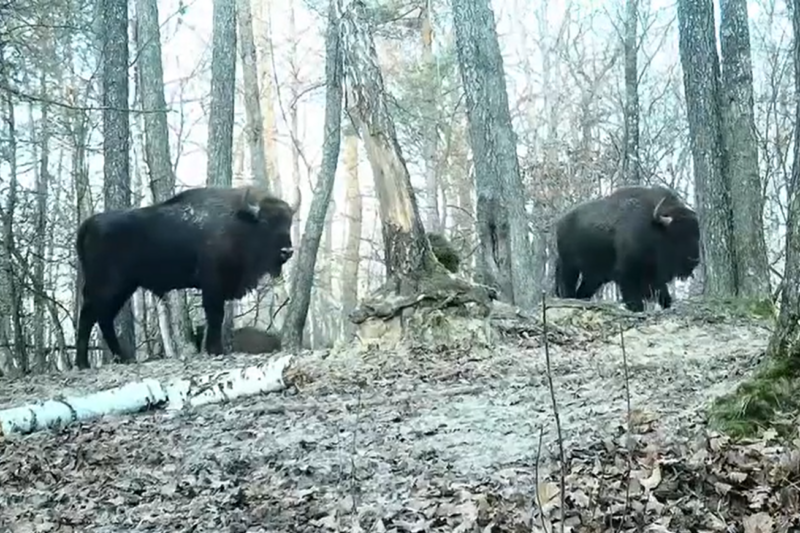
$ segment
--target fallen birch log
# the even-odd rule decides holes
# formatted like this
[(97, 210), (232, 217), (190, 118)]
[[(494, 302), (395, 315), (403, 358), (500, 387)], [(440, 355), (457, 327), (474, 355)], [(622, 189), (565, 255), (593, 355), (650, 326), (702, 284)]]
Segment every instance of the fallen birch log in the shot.
[(0, 411), (0, 435), (27, 434), (53, 427), (62, 427), (74, 422), (90, 420), (104, 416), (132, 413), (153, 409), (179, 410), (188, 407), (194, 407), (231, 400), (239, 397), (280, 391), (287, 387), (286, 373), (291, 367), (293, 355), (284, 355), (265, 364), (212, 373), (196, 378), (177, 378), (164, 383), (152, 378), (80, 397), (47, 400)]

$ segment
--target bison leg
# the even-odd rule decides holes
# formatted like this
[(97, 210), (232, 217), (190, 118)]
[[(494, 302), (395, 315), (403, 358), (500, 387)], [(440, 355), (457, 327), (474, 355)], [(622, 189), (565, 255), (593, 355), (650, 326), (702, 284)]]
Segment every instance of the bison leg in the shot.
[(560, 255), (557, 259), (555, 269), (556, 296), (563, 298), (576, 298), (576, 287), (580, 272), (577, 268), (565, 264)]
[(591, 299), (594, 295), (602, 286), (605, 282), (605, 280), (591, 276), (587, 276), (584, 274), (578, 287), (575, 294), (575, 298), (585, 300)]
[(640, 283), (631, 281), (627, 281), (619, 284), (620, 291), (622, 295), (623, 303), (628, 310), (632, 312), (643, 312), (645, 309), (644, 305), (645, 293)]
[(672, 297), (666, 284), (659, 284), (661, 285), (651, 286), (652, 296), (656, 298), (656, 300), (662, 309), (667, 309), (671, 307), (672, 303)]
[(122, 348), (117, 337), (114, 324), (114, 320), (117, 315), (124, 304), (132, 295), (136, 288), (132, 290), (126, 289), (115, 294), (113, 298), (109, 299), (105, 305), (94, 305), (97, 312), (97, 321), (104, 339), (110, 351), (119, 358), (123, 362), (135, 362), (135, 354), (131, 354)]
[(224, 317), (224, 299), (209, 295), (203, 290), (202, 301), (206, 319), (206, 350), (208, 354), (221, 355), (223, 351), (221, 331)]
[(82, 369), (86, 369), (90, 368), (88, 354), (88, 345), (92, 329), (97, 321), (96, 316), (92, 307), (88, 301), (84, 300), (79, 314), (78, 327), (76, 338), (76, 356), (75, 363), (77, 368)]

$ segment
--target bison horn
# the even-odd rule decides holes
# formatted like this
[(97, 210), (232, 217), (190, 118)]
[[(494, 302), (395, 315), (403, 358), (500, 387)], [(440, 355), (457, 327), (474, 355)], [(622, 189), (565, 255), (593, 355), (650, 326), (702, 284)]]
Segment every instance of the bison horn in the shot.
[(659, 215), (659, 210), (666, 198), (666, 196), (659, 201), (655, 208), (653, 212), (653, 219), (661, 224), (665, 226), (669, 225), (672, 221), (672, 217), (664, 215)]
[(257, 219), (259, 215), (260, 211), (260, 205), (257, 196), (253, 194), (252, 190), (248, 188), (245, 190), (244, 199), (244, 203), (247, 211), (249, 212)]
[(300, 192), (299, 187), (295, 189), (295, 197), (290, 207), (292, 211), (292, 213), (296, 213), (298, 210), (300, 206), (301, 200), (301, 194)]

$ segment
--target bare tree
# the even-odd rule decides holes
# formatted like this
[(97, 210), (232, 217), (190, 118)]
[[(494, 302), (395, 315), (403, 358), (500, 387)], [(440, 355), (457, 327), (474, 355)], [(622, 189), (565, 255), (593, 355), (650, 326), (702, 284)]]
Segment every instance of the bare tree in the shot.
[(246, 133), (247, 143), (251, 159), (251, 169), (256, 183), (272, 189), (271, 177), (267, 172), (267, 163), (264, 139), (263, 124), (258, 77), (256, 50), (253, 29), (253, 19), (249, 0), (237, 0), (237, 14), (239, 29), (239, 33), (246, 116), (247, 120)]
[[(130, 131), (128, 105), (129, 89), (128, 66), (129, 59), (128, 40), (128, 0), (101, 0), (103, 27), (102, 35), (103, 89), (103, 143), (104, 165), (104, 205), (106, 210), (131, 208), (130, 144), (129, 139)], [(133, 309), (129, 299), (122, 307), (117, 317), (120, 333), (118, 337), (121, 349), (120, 353), (135, 359), (135, 334)], [(135, 361), (123, 360), (124, 364)]]
[(500, 289), (506, 299), (522, 307), (534, 305), (536, 284), (527, 227), (528, 221), (524, 206), (524, 193), (516, 151), (516, 137), (512, 128), (503, 64), (495, 26), (494, 15), (488, 0), (452, 0), (458, 60), (466, 99), (470, 141), (475, 169), (475, 183), (477, 194), (477, 224), (481, 251), (479, 268), (485, 282)]
[(303, 332), (308, 314), (317, 255), (325, 226), (326, 216), (333, 189), (340, 150), (342, 103), (342, 73), (340, 53), (341, 47), (340, 31), (337, 14), (341, 8), (340, 0), (331, 0), (329, 8), (328, 25), (325, 42), (326, 60), (325, 66), (326, 82), (326, 104), (324, 128), (323, 157), (317, 189), (312, 200), (295, 264), (291, 292), (291, 296), (282, 330), (283, 345), (298, 350), (302, 344)]
[(639, 49), (637, 28), (638, 16), (638, 0), (626, 0), (626, 8), (624, 38), (624, 52), (625, 58), (624, 67), (625, 89), (624, 124), (624, 147), (622, 165), (622, 172), (624, 183), (631, 185), (635, 185), (641, 182), (639, 143), (639, 76), (637, 58)]
[(724, 174), (720, 103), (720, 73), (715, 39), (713, 6), (711, 0), (678, 0), (679, 46), (684, 75), (684, 84), (692, 154), (694, 165), (696, 203), (701, 224), (703, 277), (707, 295), (732, 295), (736, 293), (736, 271), (731, 222), (730, 191)]
[[(786, 231), (786, 255), (782, 289), (782, 294), (779, 318), (769, 343), (768, 354), (773, 357), (790, 357), (796, 360), (800, 355), (798, 339), (800, 335), (800, 196), (796, 187), (800, 181), (800, 128), (795, 127), (793, 135), (794, 139), (794, 158), (789, 196), (791, 200), (788, 212)], [(795, 123), (800, 125), (800, 0), (793, 0), (789, 2), (792, 19), (793, 37), (794, 42), (793, 55), (795, 86)]]
[[(139, 60), (136, 67), (138, 75), (137, 80), (144, 112), (145, 159), (149, 172), (150, 188), (154, 202), (162, 202), (175, 194), (175, 180), (170, 153), (167, 117), (167, 109), (164, 92), (161, 38), (159, 24), (157, 0), (136, 0), (136, 34), (139, 51)], [(185, 291), (172, 291), (163, 297), (158, 321), (166, 357), (176, 357), (176, 344), (183, 350), (189, 349), (188, 336), (190, 326), (187, 322), (188, 314)]]
[(437, 98), (439, 90), (436, 61), (433, 52), (433, 29), (432, 24), (431, 1), (426, 1), (423, 7), (421, 18), (422, 61), (429, 82), (423, 96), (423, 153), (425, 168), (426, 213), (425, 220), (425, 226), (429, 232), (442, 232), (442, 218), (440, 214), (438, 197), (439, 187), (437, 171), (438, 137), (438, 105)]
[[(362, 198), (358, 170), (358, 150), (359, 140), (356, 132), (349, 129), (345, 134), (345, 144), (343, 157), (347, 183), (346, 196), (347, 230), (342, 277), (342, 300), (343, 316), (347, 317), (356, 307), (358, 300), (360, 249), (362, 229)], [(348, 320), (342, 320), (342, 337), (347, 340), (353, 331), (353, 324)]]
[[(207, 177), (209, 185), (220, 187), (232, 187), (233, 151), (233, 133), (235, 96), (236, 18), (234, 0), (213, 0), (213, 24), (211, 74), (211, 96), (208, 127), (208, 154)], [(233, 320), (235, 309), (235, 302), (229, 301), (225, 306), (222, 334), (224, 350), (230, 350), (232, 343)], [(210, 299), (216, 296), (204, 290), (202, 295), (204, 310), (207, 316), (217, 308)]]
[(753, 104), (753, 78), (747, 8), (747, 0), (720, 0), (721, 25), (720, 34), (722, 64), (723, 116), (723, 139), (725, 143), (725, 171), (730, 181), (733, 237), (733, 248), (735, 252), (738, 295), (754, 297), (766, 297), (770, 296), (769, 268), (763, 226), (763, 196), (758, 164), (758, 152)]

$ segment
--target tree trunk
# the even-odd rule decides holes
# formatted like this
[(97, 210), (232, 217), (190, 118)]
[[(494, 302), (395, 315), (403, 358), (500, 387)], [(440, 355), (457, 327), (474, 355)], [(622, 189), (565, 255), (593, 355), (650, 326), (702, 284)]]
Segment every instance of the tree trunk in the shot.
[[(220, 187), (232, 187), (234, 105), (235, 85), (236, 32), (234, 0), (213, 0), (213, 27), (211, 73), (211, 93), (208, 129), (208, 154), (207, 177), (209, 185)], [(232, 339), (233, 319), (235, 310), (234, 301), (225, 304), (225, 317), (222, 330), (223, 347), (228, 352), (232, 347)]]
[(625, 63), (624, 67), (625, 89), (624, 124), (624, 148), (622, 166), (622, 173), (624, 184), (629, 185), (637, 185), (641, 183), (639, 151), (639, 108), (638, 81), (639, 75), (637, 62), (638, 46), (638, 33), (637, 29), (638, 17), (638, 0), (626, 0), (626, 7), (624, 45)]
[(312, 200), (298, 252), (292, 278), (291, 295), (282, 329), (283, 346), (297, 351), (302, 347), (303, 332), (308, 315), (317, 254), (324, 229), (327, 210), (331, 200), (340, 148), (342, 103), (342, 71), (340, 67), (340, 52), (341, 48), (340, 29), (337, 23), (340, 6), (340, 0), (331, 0), (329, 8), (328, 25), (325, 42), (326, 61), (325, 65), (326, 83), (326, 102), (324, 128), (323, 157), (318, 185)]
[[(137, 66), (142, 109), (144, 109), (145, 157), (150, 179), (150, 189), (154, 203), (162, 202), (175, 194), (175, 181), (170, 152), (167, 115), (167, 108), (164, 95), (162, 53), (157, 0), (136, 0), (137, 28), (137, 38), (139, 50), (139, 59)], [(166, 357), (175, 357), (177, 349), (186, 354), (191, 347), (187, 334), (189, 327), (184, 318), (186, 314), (186, 301), (184, 291), (172, 291), (164, 297), (158, 310), (160, 317), (159, 324)]]
[(534, 274), (524, 201), (525, 197), (516, 152), (516, 137), (512, 128), (502, 58), (498, 42), (493, 12), (487, 0), (452, 0), (457, 53), (466, 100), (470, 142), (473, 154), (477, 199), (477, 222), (481, 254), (481, 272), (484, 282), (499, 289), (510, 302), (525, 308), (531, 307), (536, 299)]
[[(47, 251), (48, 217), (48, 189), (50, 178), (49, 168), (50, 142), (49, 106), (45, 104), (41, 106), (40, 137), (40, 149), (39, 168), (36, 174), (36, 198), (35, 233), (39, 238), (36, 239), (36, 254), (33, 261), (34, 269), (33, 275), (35, 288), (34, 303), (34, 333), (35, 365), (39, 372), (45, 372), (48, 367), (47, 354), (45, 348), (45, 313), (46, 309), (45, 278), (45, 256)], [(41, 83), (43, 92), (46, 86), (45, 76), (42, 75)]]
[[(770, 357), (788, 357), (797, 362), (800, 358), (800, 196), (796, 187), (800, 181), (800, 128), (795, 127), (793, 135), (794, 139), (794, 160), (792, 169), (791, 182), (788, 193), (790, 200), (787, 216), (786, 239), (786, 253), (780, 312), (775, 329), (771, 337), (767, 352)], [(794, 39), (793, 56), (795, 79), (795, 123), (800, 125), (800, 0), (791, 0), (790, 4)]]
[(404, 295), (419, 291), (419, 282), (424, 275), (431, 272), (436, 264), (423, 228), (407, 168), (398, 142), (394, 123), (389, 113), (383, 79), (378, 63), (370, 22), (365, 13), (365, 7), (360, 0), (346, 0), (342, 8), (342, 51), (344, 58), (344, 76), (349, 117), (362, 138), (371, 165), (380, 206), (387, 278), (394, 291)]
[[(103, 27), (102, 35), (103, 55), (103, 143), (104, 165), (104, 207), (106, 211), (131, 208), (131, 191), (128, 99), (129, 95), (128, 76), (129, 51), (128, 46), (128, 0), (101, 0)], [(116, 321), (119, 326), (119, 338), (122, 363), (135, 362), (135, 338), (133, 310), (129, 299), (123, 306), (118, 315)]]
[[(277, 146), (277, 132), (274, 101), (273, 60), (271, 47), (270, 16), (270, 0), (254, 0), (255, 2), (252, 6), (253, 31), (259, 70), (260, 109), (263, 115), (262, 135), (265, 148), (267, 171), (267, 176), (273, 181), (272, 186), (275, 194), (280, 197), (284, 197), (285, 193), (278, 171)], [(294, 12), (291, 6), (289, 35), (294, 35)]]
[(684, 76), (684, 85), (695, 179), (695, 201), (701, 225), (701, 252), (706, 294), (717, 296), (730, 296), (736, 293), (736, 269), (732, 238), (732, 220), (729, 185), (723, 167), (720, 103), (720, 73), (715, 39), (713, 5), (711, 0), (678, 0), (679, 46)]
[(763, 226), (763, 204), (762, 187), (758, 166), (758, 151), (754, 116), (753, 79), (747, 9), (747, 0), (720, 0), (721, 25), (720, 34), (722, 63), (723, 115), (725, 150), (725, 168), (730, 184), (733, 233), (733, 248), (735, 252), (738, 294), (746, 297), (765, 298), (771, 295), (769, 269)]
[[(6, 204), (2, 214), (3, 232), (3, 255), (2, 259), (3, 275), (3, 328), (7, 343), (12, 347), (12, 356), (20, 373), (27, 374), (30, 370), (30, 364), (26, 347), (21, 305), (21, 293), (18, 280), (14, 269), (16, 250), (16, 238), (14, 230), (14, 221), (18, 200), (19, 183), (18, 181), (15, 103), (11, 95), (7, 94), (3, 102), (3, 112), (5, 116), (7, 141), (6, 158), (9, 165), (9, 180)], [(7, 320), (10, 320), (11, 329), (13, 333), (13, 339), (8, 334)]]
[(257, 60), (253, 29), (253, 19), (251, 9), (250, 0), (237, 0), (237, 13), (239, 32), (246, 117), (247, 123), (245, 133), (251, 159), (251, 170), (255, 183), (272, 190), (271, 180), (274, 176), (268, 174), (264, 139), (263, 122), (258, 81)]
[(425, 167), (426, 198), (424, 223), (427, 231), (439, 233), (443, 231), (438, 199), (439, 188), (437, 172), (438, 134), (437, 98), (439, 91), (437, 67), (432, 47), (433, 32), (430, 9), (430, 3), (425, 3), (423, 9), (421, 17), (422, 21), (421, 28), (422, 54), (423, 67), (427, 73), (429, 85), (423, 94), (423, 155)]
[[(345, 145), (343, 157), (347, 181), (346, 194), (347, 230), (342, 277), (342, 299), (343, 317), (347, 317), (356, 307), (358, 300), (359, 270), (360, 260), (360, 248), (362, 228), (362, 196), (360, 188), (358, 169), (358, 135), (349, 128), (345, 136)], [(355, 330), (351, 321), (344, 319), (342, 323), (342, 340), (349, 340)]]

